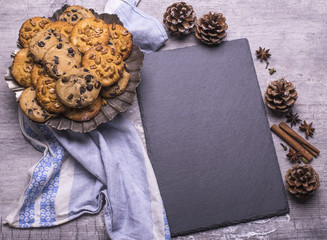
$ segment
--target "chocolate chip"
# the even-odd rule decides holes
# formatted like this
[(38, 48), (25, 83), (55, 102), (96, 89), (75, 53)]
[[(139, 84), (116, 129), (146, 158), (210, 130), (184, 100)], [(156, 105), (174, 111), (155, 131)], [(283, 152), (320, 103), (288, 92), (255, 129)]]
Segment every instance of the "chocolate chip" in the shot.
[(39, 47), (44, 47), (45, 45), (45, 43), (43, 41), (39, 41), (38, 44)]
[(67, 16), (70, 17), (72, 15), (69, 13), (67, 13)]
[(85, 78), (88, 84), (93, 78), (93, 76), (91, 75), (87, 75)]
[(80, 94), (81, 94), (85, 93), (86, 89), (84, 87), (80, 87)]
[(33, 110), (31, 109), (26, 109), (28, 110), (28, 114), (32, 114)]
[(77, 14), (74, 14), (71, 19), (72, 21), (76, 21), (78, 18)]
[(53, 30), (53, 34), (56, 38), (57, 37), (57, 33), (54, 31)]
[(52, 71), (53, 73), (57, 75), (57, 66), (53, 66)]
[(64, 18), (61, 20), (67, 22), (67, 20), (68, 19)]
[(77, 9), (73, 9), (70, 11), (74, 12), (77, 12)]
[(69, 55), (70, 54), (74, 53), (74, 50), (71, 46), (68, 50)]
[(45, 37), (45, 40), (49, 40), (51, 37), (52, 36), (49, 36)]
[(82, 70), (85, 72), (89, 72), (89, 70), (85, 68)]
[(77, 69), (78, 68), (77, 65), (73, 65), (75, 66), (73, 67)]
[(65, 83), (69, 81), (69, 78), (68, 77), (64, 77), (63, 79), (62, 77), (62, 83)]
[(61, 35), (58, 40), (60, 42), (62, 42), (63, 41)]
[(57, 55), (56, 57), (55, 55), (53, 60), (54, 64), (57, 64), (58, 66), (59, 62)]
[(98, 81), (97, 81), (94, 86), (97, 90), (98, 89), (101, 87), (101, 83)]
[(86, 88), (88, 91), (92, 91), (93, 87), (93, 85), (89, 84), (87, 84)]
[(76, 101), (77, 107), (81, 107), (82, 103), (81, 105), (81, 99), (77, 99)]
[(70, 100), (70, 102), (73, 98), (73, 94), (71, 94), (68, 96), (68, 100)]

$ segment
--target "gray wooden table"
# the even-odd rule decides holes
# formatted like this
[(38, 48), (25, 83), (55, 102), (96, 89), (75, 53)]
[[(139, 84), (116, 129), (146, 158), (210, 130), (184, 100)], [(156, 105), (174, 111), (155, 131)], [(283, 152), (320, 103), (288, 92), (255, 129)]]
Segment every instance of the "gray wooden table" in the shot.
[[(312, 165), (320, 175), (321, 185), (320, 189), (313, 197), (306, 201), (300, 201), (288, 195), (290, 210), (288, 215), (228, 227), (181, 237), (176, 239), (252, 239), (327, 239), (327, 166), (326, 161), (327, 145), (326, 128), (327, 120), (327, 5), (326, 0), (231, 0), (227, 1), (219, 0), (189, 0), (188, 4), (192, 4), (198, 17), (210, 11), (224, 12), (229, 26), (227, 40), (242, 38), (248, 38), (253, 54), (259, 46), (271, 49), (272, 57), (270, 61), (270, 67), (275, 67), (277, 71), (272, 77), (265, 68), (265, 64), (255, 60), (255, 66), (262, 93), (270, 81), (283, 77), (293, 82), (297, 88), (299, 97), (294, 110), (299, 113), (302, 119), (313, 122), (316, 129), (315, 136), (309, 141), (322, 151), (319, 158), (313, 160)], [(105, 228), (102, 214), (84, 216), (61, 226), (52, 228), (25, 230), (14, 229), (2, 225), (3, 220), (16, 203), (18, 199), (28, 182), (27, 170), (40, 159), (41, 153), (37, 152), (23, 137), (18, 126), (17, 105), (14, 94), (6, 85), (5, 81), (0, 81), (0, 88), (0, 220), (0, 239), (108, 239)], [(79, 4), (102, 13), (107, 0), (85, 0), (81, 1), (63, 0), (35, 0), (31, 1), (15, 0), (7, 1), (1, 0), (0, 14), (1, 18), (0, 23), (1, 34), (0, 39), (1, 48), (0, 57), (0, 78), (3, 79), (7, 69), (11, 63), (10, 55), (16, 48), (16, 42), (20, 26), (27, 19), (34, 16), (49, 16), (64, 4)], [(162, 15), (167, 7), (175, 1), (171, 0), (142, 0), (139, 5), (140, 9), (162, 21)], [(160, 51), (199, 44), (193, 34), (181, 40), (171, 37)], [(273, 136), (282, 175), (283, 177), (292, 164), (288, 161), (277, 137)], [(143, 132), (137, 102), (125, 113), (134, 123), (139, 132), (143, 137)], [(283, 118), (268, 112), (268, 117), (271, 124), (280, 122)]]

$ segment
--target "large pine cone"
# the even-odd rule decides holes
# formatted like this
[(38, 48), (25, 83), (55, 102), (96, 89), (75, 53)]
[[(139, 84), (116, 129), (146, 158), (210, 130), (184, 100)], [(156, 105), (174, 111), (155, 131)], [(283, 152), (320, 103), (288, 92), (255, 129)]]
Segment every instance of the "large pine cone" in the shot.
[(194, 27), (196, 23), (197, 18), (192, 6), (188, 5), (184, 2), (177, 2), (168, 7), (166, 11), (163, 16), (163, 21), (168, 30), (174, 34), (180, 36), (186, 35), (190, 33)]
[(281, 80), (273, 81), (269, 84), (265, 93), (265, 101), (268, 107), (272, 109), (273, 110), (280, 112), (286, 112), (291, 108), (292, 108), (294, 104), (298, 97), (297, 92), (294, 85), (290, 82), (287, 81), (283, 78), (279, 79)]
[(308, 164), (303, 165), (297, 164), (292, 167), (292, 168), (288, 170), (285, 177), (287, 189), (288, 189), (290, 193), (291, 193), (297, 197), (302, 197), (307, 196), (311, 194), (315, 191), (319, 189), (320, 184), (319, 180), (319, 176), (312, 167)]
[(198, 23), (196, 27), (196, 37), (204, 43), (208, 45), (213, 45), (220, 44), (223, 39), (228, 35), (225, 31), (229, 28), (226, 22), (226, 18), (225, 17), (224, 18), (222, 13), (208, 12), (210, 13), (206, 14), (201, 18), (200, 18)]

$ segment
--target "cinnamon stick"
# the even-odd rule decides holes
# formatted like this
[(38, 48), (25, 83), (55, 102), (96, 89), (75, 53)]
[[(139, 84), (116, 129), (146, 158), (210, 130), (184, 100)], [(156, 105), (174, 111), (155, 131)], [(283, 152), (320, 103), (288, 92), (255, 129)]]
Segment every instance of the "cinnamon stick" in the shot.
[(297, 151), (301, 153), (303, 157), (307, 159), (309, 161), (311, 161), (313, 157), (309, 152), (296, 141), (280, 128), (276, 125), (274, 125), (276, 124), (272, 125), (271, 130), (282, 139), (289, 145), (295, 149)]
[(312, 149), (313, 152), (317, 153), (317, 155), (321, 152), (316, 148), (313, 146), (303, 138), (299, 135), (291, 128), (284, 122), (281, 122), (279, 125), (280, 128), (282, 129), (287, 133), (293, 138), (297, 141), (304, 146), (308, 147), (308, 148)]
[(318, 154), (311, 149), (305, 145), (301, 144), (303, 148), (304, 148), (311, 154), (316, 158), (317, 158)]

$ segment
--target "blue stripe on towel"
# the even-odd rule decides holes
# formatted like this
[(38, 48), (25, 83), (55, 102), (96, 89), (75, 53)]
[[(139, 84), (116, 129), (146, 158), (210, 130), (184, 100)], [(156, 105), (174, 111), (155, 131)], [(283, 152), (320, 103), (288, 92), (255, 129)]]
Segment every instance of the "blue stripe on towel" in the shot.
[[(24, 121), (24, 127), (27, 135), (39, 141), (40, 143), (40, 138), (44, 138), (48, 140), (49, 151), (46, 152), (45, 155), (34, 168), (31, 181), (26, 191), (23, 205), (19, 214), (19, 226), (25, 228), (31, 228), (35, 221), (35, 202), (38, 195), (42, 192), (40, 207), (40, 226), (52, 226), (55, 221), (55, 206), (54, 208), (55, 198), (58, 190), (59, 182), (60, 168), (67, 153), (62, 146), (56, 139), (51, 131), (47, 127), (36, 124), (37, 129), (34, 129), (38, 132), (34, 132), (30, 126)], [(34, 142), (33, 146), (39, 150), (45, 149), (40, 145)], [(51, 175), (47, 183), (47, 178), (50, 173)]]
[[(48, 152), (39, 163), (38, 163), (33, 172), (31, 181), (26, 191), (24, 201), (21, 209), (19, 215), (19, 226), (25, 228), (31, 227), (34, 222), (35, 216), (35, 200), (36, 198), (42, 190), (46, 182), (47, 177), (51, 164), (49, 160), (50, 159), (50, 155)], [(24, 127), (27, 134), (29, 136), (40, 141), (40, 140), (36, 133), (30, 128), (28, 124), (24, 120)], [(31, 144), (38, 149), (41, 149), (38, 144)]]
[(165, 240), (171, 240), (170, 230), (167, 219), (165, 209), (163, 211), (164, 222), (164, 226)]
[(60, 172), (58, 172), (53, 179), (50, 180), (42, 192), (42, 194), (40, 206), (40, 225), (43, 226), (53, 226), (56, 220), (55, 215), (55, 198), (58, 190), (59, 182), (59, 178)]

